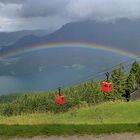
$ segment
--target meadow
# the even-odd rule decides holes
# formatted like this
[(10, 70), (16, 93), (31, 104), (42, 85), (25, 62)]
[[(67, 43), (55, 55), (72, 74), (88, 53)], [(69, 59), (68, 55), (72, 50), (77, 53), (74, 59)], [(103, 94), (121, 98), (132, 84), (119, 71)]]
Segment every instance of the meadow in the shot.
[(45, 113), (39, 114), (41, 113), (29, 114), (24, 114), (16, 116), (6, 117), (4, 116), (0, 116), (0, 136), (23, 136), (27, 137), (39, 135), (60, 135), (91, 134), (113, 133), (128, 132), (132, 132), (139, 133), (140, 131), (140, 101), (128, 102), (118, 101), (114, 101), (116, 102), (108, 102), (93, 106), (84, 105), (79, 108), (75, 108), (67, 112), (63, 113), (56, 114), (52, 113)]
[(129, 101), (129, 98), (127, 96), (126, 91), (132, 92), (136, 90), (139, 85), (140, 81), (140, 66), (138, 62), (134, 62), (131, 69), (129, 73), (127, 73), (122, 65), (117, 68), (113, 70), (110, 80), (113, 85), (113, 92), (109, 93), (102, 92), (101, 81), (92, 81), (75, 86), (63, 89), (63, 94), (66, 98), (66, 103), (62, 105), (58, 105), (56, 102), (56, 93), (53, 91), (48, 92), (24, 93), (4, 95), (0, 96), (0, 137), (7, 137), (16, 136), (31, 137), (41, 135), (72, 135), (95, 134), (112, 133), (131, 132), (140, 133), (140, 100), (136, 101)]

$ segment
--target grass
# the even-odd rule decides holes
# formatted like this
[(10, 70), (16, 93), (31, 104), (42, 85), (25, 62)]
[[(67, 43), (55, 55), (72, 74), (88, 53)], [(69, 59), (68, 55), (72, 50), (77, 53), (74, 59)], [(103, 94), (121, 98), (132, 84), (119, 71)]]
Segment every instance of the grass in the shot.
[(100, 104), (101, 105), (83, 107), (79, 109), (75, 108), (66, 113), (56, 114), (49, 113), (45, 114), (27, 114), (18, 116), (6, 117), (0, 116), (0, 136), (26, 136), (47, 135), (64, 135), (85, 134), (95, 134), (108, 133), (129, 132), (140, 132), (140, 101), (137, 101), (133, 102), (128, 102), (130, 103), (122, 102), (111, 102)]
[(138, 124), (106, 124), (88, 125), (84, 124), (86, 125), (78, 124), (80, 125), (68, 124), (51, 124), (47, 125), (0, 125), (0, 136), (3, 137), (10, 137), (14, 136), (21, 137), (30, 137), (44, 135), (50, 136), (51, 135), (56, 135), (54, 136), (63, 135), (65, 136), (70, 135), (76, 135), (93, 134), (98, 134), (113, 133), (132, 132), (139, 133), (140, 131), (140, 125)]
[(49, 113), (45, 114), (37, 114), (39, 113), (33, 114), (28, 114), (17, 116), (8, 117), (0, 116), (0, 124), (6, 124), (10, 125), (14, 124), (25, 125), (52, 124), (109, 124), (126, 123), (124, 124), (131, 123), (139, 123), (140, 121), (140, 101), (136, 101), (134, 102), (128, 102), (130, 103), (124, 102), (112, 102), (104, 103), (99, 105), (93, 106), (87, 107), (89, 106), (83, 107), (79, 108), (81, 109), (74, 108), (76, 109), (71, 109), (70, 111), (66, 113), (55, 114)]

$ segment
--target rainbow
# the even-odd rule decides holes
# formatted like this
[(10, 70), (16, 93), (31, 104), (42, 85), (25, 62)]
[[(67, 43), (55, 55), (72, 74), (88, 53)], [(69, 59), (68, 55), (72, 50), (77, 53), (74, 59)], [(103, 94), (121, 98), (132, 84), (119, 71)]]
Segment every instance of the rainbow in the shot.
[(138, 57), (138, 54), (130, 52), (131, 51), (127, 51), (122, 49), (115, 48), (108, 46), (100, 45), (93, 43), (74, 43), (68, 42), (62, 43), (58, 42), (56, 43), (51, 43), (39, 45), (25, 46), (27, 47), (13, 49), (12, 51), (11, 51), (0, 53), (0, 57), (3, 58), (8, 57), (12, 57), (26, 53), (30, 53), (30, 52), (42, 50), (56, 48), (84, 48), (93, 49), (97, 50), (106, 51), (114, 53), (125, 56), (129, 57), (134, 58)]

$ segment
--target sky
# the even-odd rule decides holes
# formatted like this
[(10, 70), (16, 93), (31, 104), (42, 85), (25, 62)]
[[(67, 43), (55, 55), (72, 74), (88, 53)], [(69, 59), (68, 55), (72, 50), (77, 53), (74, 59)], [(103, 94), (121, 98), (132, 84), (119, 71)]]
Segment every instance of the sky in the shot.
[(110, 21), (115, 19), (125, 17), (123, 18), (135, 19), (140, 18), (140, 0), (0, 0), (0, 31), (8, 31), (27, 30), (31, 30), (44, 29), (53, 31), (59, 28), (65, 24), (71, 22), (86, 20)]

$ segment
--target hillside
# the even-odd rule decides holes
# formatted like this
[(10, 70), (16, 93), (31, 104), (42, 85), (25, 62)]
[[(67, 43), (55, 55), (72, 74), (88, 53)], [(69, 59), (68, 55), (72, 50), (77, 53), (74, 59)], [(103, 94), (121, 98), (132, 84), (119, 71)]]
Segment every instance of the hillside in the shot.
[[(63, 93), (59, 89), (59, 97), (57, 92), (52, 91), (48, 92), (38, 92), (34, 93), (28, 92), (29, 93), (6, 95), (0, 96), (0, 119), (1, 123), (0, 128), (0, 136), (22, 136), (27, 137), (43, 135), (67, 135), (100, 134), (111, 133), (134, 132), (140, 133), (140, 110), (139, 112), (140, 105), (140, 101), (129, 101), (130, 98), (128, 93), (136, 90), (139, 82), (139, 71), (140, 66), (138, 62), (133, 62), (130, 72), (126, 75), (123, 65), (121, 65), (117, 68), (113, 70), (111, 77), (112, 82), (113, 86), (113, 91), (109, 92), (102, 88), (106, 85), (101, 85), (101, 81), (92, 82), (94, 81), (87, 82), (76, 86), (63, 89)], [(60, 102), (56, 102), (60, 99), (60, 93), (65, 101), (64, 104), (57, 104)], [(124, 80), (128, 79), (127, 84)]]
[(46, 35), (50, 33), (50, 31), (44, 30), (21, 30), (23, 31), (8, 32), (0, 32), (0, 46), (6, 46), (14, 44), (15, 42), (19, 40), (25, 36), (34, 35), (40, 37)]
[(79, 109), (77, 108), (72, 109), (69, 111), (65, 113), (56, 114), (50, 113), (36, 114), (31, 114), (7, 117), (6, 118), (1, 116), (0, 118), (1, 122), (1, 124), (6, 124), (11, 125), (15, 124), (24, 125), (29, 125), (48, 124), (77, 124), (75, 125), (82, 124), (88, 124), (92, 125), (99, 124), (136, 124), (140, 122), (140, 114), (139, 110), (140, 106), (140, 101), (138, 100), (139, 101), (129, 102), (130, 103), (118, 101), (113, 102), (109, 102), (103, 103), (99, 105), (88, 106), (87, 104), (83, 104)]
[(140, 101), (137, 101), (128, 103), (122, 102), (110, 102), (99, 105), (86, 107), (82, 107), (78, 109), (76, 108), (73, 110), (68, 111), (70, 112), (59, 114), (53, 114), (49, 113), (45, 114), (31, 114), (16, 116), (8, 117), (4, 117), (0, 116), (1, 123), (0, 128), (0, 136), (20, 136), (29, 137), (41, 135), (63, 135), (96, 134), (114, 133), (131, 132), (135, 132), (139, 133), (140, 131), (140, 126), (139, 124), (140, 120), (139, 115), (140, 117), (139, 107), (140, 109)]
[(108, 45), (113, 47), (131, 51), (134, 52), (138, 52), (140, 51), (138, 46), (140, 45), (139, 34), (140, 36), (140, 20), (139, 20), (119, 19), (118, 20), (110, 22), (97, 22), (93, 20), (94, 21), (85, 21), (69, 23), (65, 25), (61, 28), (55, 32), (51, 34), (38, 38), (38, 40), (35, 40), (31, 38), (24, 44), (24, 42), (19, 40), (18, 43), (16, 43), (8, 47), (2, 47), (1, 52), (9, 51), (17, 47), (27, 47), (30, 45), (37, 44), (41, 44), (53, 42), (93, 42), (99, 44)]

